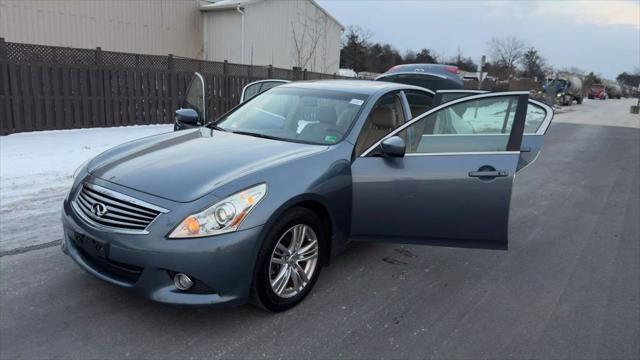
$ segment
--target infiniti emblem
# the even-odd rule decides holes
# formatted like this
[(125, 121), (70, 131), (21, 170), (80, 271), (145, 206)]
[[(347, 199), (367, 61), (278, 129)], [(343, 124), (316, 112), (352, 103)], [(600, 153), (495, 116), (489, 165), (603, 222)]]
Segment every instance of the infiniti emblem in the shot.
[(101, 217), (105, 215), (108, 211), (107, 206), (99, 202), (92, 205), (92, 211), (96, 216)]

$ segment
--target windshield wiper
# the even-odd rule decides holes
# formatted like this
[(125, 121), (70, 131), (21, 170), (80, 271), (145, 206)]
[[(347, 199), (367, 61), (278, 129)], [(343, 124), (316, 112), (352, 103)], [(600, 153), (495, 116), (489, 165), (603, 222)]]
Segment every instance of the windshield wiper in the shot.
[(218, 126), (214, 123), (209, 123), (205, 125), (205, 127), (220, 131), (226, 132), (229, 131), (225, 129)]
[(262, 138), (282, 141), (283, 139), (278, 137), (267, 135), (259, 133), (256, 133), (244, 131), (231, 131), (232, 133), (237, 134), (250, 136)]

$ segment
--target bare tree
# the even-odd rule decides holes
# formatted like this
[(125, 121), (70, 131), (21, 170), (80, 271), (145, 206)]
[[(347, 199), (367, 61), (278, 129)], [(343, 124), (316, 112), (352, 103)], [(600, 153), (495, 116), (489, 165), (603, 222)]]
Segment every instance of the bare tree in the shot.
[(292, 50), (292, 61), (293, 65), (302, 69), (307, 68), (311, 63), (312, 70), (316, 70), (316, 56), (318, 52), (318, 46), (323, 36), (327, 32), (328, 18), (322, 14), (317, 14), (311, 15), (303, 9), (299, 9), (295, 21), (292, 21), (291, 26), (292, 35), (294, 46)]
[(502, 70), (500, 75), (503, 77), (509, 77), (514, 75), (518, 63), (522, 58), (525, 52), (526, 46), (523, 41), (513, 36), (508, 36), (503, 38), (497, 38), (495, 37), (490, 40), (488, 44), (488, 52), (494, 65), (498, 68)]

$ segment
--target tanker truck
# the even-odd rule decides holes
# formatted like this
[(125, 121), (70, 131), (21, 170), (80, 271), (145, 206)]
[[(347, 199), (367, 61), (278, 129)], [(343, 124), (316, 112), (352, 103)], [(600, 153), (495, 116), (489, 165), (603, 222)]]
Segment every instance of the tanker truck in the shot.
[(622, 90), (619, 84), (616, 83), (612, 81), (608, 81), (605, 83), (606, 87), (606, 91), (607, 93), (609, 98), (615, 98), (620, 99), (622, 96)]
[(583, 95), (582, 80), (577, 75), (562, 73), (564, 74), (559, 74), (554, 78), (549, 78), (547, 81), (547, 89), (551, 86), (555, 86), (556, 97), (555, 102), (561, 105), (568, 106), (572, 104), (575, 99), (578, 105), (582, 103), (584, 94)]

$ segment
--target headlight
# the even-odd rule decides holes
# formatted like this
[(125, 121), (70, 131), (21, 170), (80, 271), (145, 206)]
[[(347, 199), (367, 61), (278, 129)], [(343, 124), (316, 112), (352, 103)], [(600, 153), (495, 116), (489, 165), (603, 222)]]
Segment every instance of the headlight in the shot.
[(267, 184), (261, 184), (251, 188), (241, 191), (222, 200), (210, 207), (198, 213), (190, 215), (179, 224), (170, 234), (169, 238), (190, 238), (208, 236), (236, 231), (243, 220), (249, 213), (266, 194), (267, 190)]
[(557, 94), (557, 97), (561, 97), (563, 95), (561, 94)]

